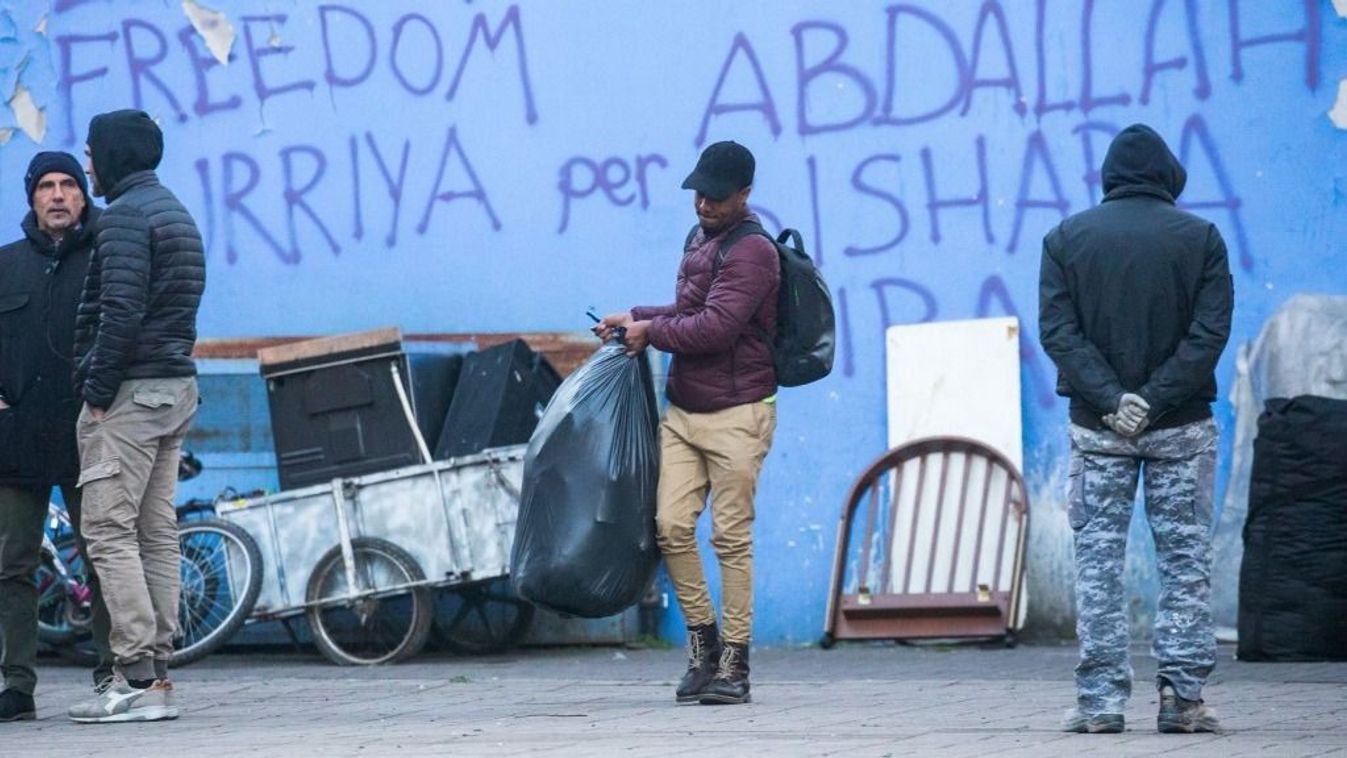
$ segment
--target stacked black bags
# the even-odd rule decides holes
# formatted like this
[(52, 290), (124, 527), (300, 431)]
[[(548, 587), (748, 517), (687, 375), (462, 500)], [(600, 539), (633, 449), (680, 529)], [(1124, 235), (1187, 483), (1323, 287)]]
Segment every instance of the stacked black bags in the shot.
[(1302, 395), (1292, 399), (1269, 399), (1259, 420), (1250, 485), (1248, 516), (1244, 529), (1244, 554), (1239, 585), (1238, 658), (1245, 660), (1347, 660), (1347, 401)]
[(512, 553), (511, 576), (518, 595), (540, 606), (575, 616), (602, 617), (619, 612), (640, 600), (660, 557), (655, 542), (654, 521), (659, 464), (658, 417), (649, 366), (644, 356), (628, 357), (619, 343), (609, 342), (560, 385), (537, 425), (526, 454), (520, 510)]

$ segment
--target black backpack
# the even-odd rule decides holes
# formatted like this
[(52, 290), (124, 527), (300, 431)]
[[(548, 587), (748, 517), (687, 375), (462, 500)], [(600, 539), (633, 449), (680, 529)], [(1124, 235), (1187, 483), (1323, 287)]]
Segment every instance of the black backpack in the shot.
[[(805, 252), (801, 236), (795, 229), (786, 229), (775, 239), (758, 223), (747, 220), (729, 232), (721, 242), (712, 268), (712, 281), (718, 275), (725, 257), (737, 242), (749, 234), (758, 234), (772, 241), (778, 253), (780, 268), (776, 333), (767, 340), (771, 348), (779, 386), (790, 387), (804, 385), (825, 377), (831, 372), (835, 349), (835, 317), (830, 291), (810, 256)], [(694, 224), (684, 245), (685, 249), (690, 245), (699, 227)]]

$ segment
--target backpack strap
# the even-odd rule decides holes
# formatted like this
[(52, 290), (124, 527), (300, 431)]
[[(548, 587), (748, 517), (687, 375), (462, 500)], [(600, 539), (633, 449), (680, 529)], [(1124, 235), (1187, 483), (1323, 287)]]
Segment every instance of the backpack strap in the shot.
[(748, 235), (757, 234), (766, 237), (770, 242), (775, 240), (759, 223), (751, 221), (744, 221), (729, 232), (722, 240), (713, 262), (712, 273), (712, 282), (717, 277), (725, 259), (734, 245)]

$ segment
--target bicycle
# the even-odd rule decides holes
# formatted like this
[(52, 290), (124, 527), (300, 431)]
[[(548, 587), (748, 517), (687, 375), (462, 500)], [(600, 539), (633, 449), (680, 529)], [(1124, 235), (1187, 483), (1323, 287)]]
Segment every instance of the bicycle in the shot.
[[(223, 646), (246, 622), (257, 600), (262, 580), (262, 557), (256, 541), (242, 527), (201, 513), (210, 511), (210, 506), (191, 501), (178, 506), (179, 536), (181, 551), (181, 584), (179, 608), (179, 631), (170, 665), (183, 666), (202, 659)], [(98, 656), (92, 642), (92, 590), (87, 583), (87, 568), (77, 546), (74, 530), (64, 507), (51, 502), (43, 542), (41, 563), (36, 575), (39, 598), (39, 640), (65, 658), (82, 665), (96, 665)], [(185, 481), (200, 473), (201, 462), (185, 450), (179, 462), (179, 481)]]

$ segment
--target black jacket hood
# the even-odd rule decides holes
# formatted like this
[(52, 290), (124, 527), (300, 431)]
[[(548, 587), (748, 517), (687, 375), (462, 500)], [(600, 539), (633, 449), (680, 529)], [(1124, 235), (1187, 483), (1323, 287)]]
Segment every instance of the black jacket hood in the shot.
[(1133, 124), (1119, 133), (1111, 143), (1101, 169), (1102, 186), (1106, 194), (1105, 200), (1136, 194), (1150, 194), (1172, 202), (1180, 196), (1186, 184), (1186, 171), (1157, 132), (1143, 124)]
[(163, 136), (158, 126), (148, 114), (141, 110), (127, 109), (95, 115), (90, 123), (87, 142), (99, 187), (106, 196), (122, 179), (135, 172), (155, 169), (161, 160), (163, 151)]

